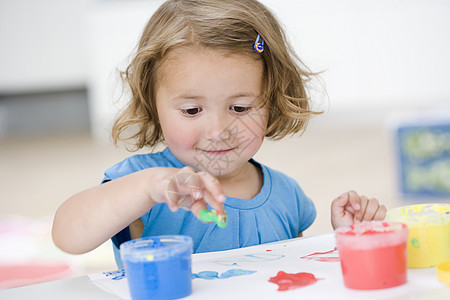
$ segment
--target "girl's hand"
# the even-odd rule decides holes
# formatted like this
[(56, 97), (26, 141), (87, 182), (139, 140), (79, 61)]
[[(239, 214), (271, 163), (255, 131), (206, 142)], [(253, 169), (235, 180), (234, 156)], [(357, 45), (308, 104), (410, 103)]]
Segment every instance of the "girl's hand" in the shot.
[(359, 196), (355, 191), (351, 191), (345, 193), (332, 201), (331, 208), (331, 220), (333, 229), (352, 224), (359, 221), (384, 220), (387, 210), (385, 206), (380, 204), (376, 198), (368, 198), (365, 196)]
[(216, 210), (218, 215), (224, 215), (225, 213), (223, 203), (226, 198), (223, 192), (220, 184), (218, 180), (207, 172), (195, 172), (195, 170), (190, 167), (184, 167), (176, 172), (170, 179), (166, 187), (166, 201), (169, 207), (173, 211), (177, 211), (180, 207), (189, 210), (198, 218), (201, 210), (207, 208), (206, 202), (214, 209)]

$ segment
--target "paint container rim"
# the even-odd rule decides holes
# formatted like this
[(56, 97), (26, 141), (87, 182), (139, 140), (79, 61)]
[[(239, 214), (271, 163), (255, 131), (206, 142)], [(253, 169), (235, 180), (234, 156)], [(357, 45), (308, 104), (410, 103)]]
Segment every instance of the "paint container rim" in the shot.
[(193, 252), (193, 241), (191, 237), (183, 235), (162, 235), (160, 236), (155, 236), (145, 237), (128, 241), (120, 245), (120, 254), (123, 261), (157, 261), (166, 260), (179, 255), (191, 255)]
[(427, 226), (440, 226), (449, 222), (450, 222), (450, 204), (446, 203), (426, 203), (424, 204), (415, 204), (403, 206), (392, 209), (388, 211), (386, 216), (386, 220), (393, 221), (402, 222), (406, 223), (409, 227), (416, 226), (420, 227)]
[(335, 236), (338, 249), (342, 247), (354, 249), (369, 249), (392, 246), (407, 242), (408, 236), (408, 228), (406, 223), (385, 221), (362, 221), (364, 222), (357, 223), (339, 228), (335, 230)]

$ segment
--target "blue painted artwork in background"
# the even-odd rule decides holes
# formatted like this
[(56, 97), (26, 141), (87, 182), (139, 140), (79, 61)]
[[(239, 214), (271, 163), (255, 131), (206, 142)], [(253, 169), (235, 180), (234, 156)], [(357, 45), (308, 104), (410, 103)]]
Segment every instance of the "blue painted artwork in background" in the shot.
[(450, 197), (450, 123), (446, 124), (422, 125), (410, 125), (397, 128), (397, 139), (398, 144), (397, 152), (399, 163), (400, 189), (402, 195), (409, 198), (414, 197), (420, 198), (427, 197)]

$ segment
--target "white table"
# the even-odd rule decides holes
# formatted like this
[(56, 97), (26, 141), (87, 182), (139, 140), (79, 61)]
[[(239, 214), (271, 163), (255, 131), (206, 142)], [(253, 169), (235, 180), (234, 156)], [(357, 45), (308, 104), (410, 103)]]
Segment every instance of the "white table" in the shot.
[[(193, 280), (193, 291), (192, 295), (183, 299), (323, 299), (330, 298), (352, 300), (388, 299), (397, 300), (405, 299), (424, 300), (439, 300), (450, 299), (450, 287), (438, 281), (435, 268), (421, 269), (408, 269), (408, 282), (400, 286), (381, 290), (361, 291), (349, 289), (344, 286), (339, 262), (323, 262), (311, 259), (300, 258), (313, 253), (330, 251), (335, 247), (334, 234), (316, 236), (301, 238), (221, 252), (206, 253), (193, 255), (192, 268), (193, 273), (213, 270), (220, 273), (233, 268), (257, 271), (253, 274), (225, 279), (207, 280), (198, 278)], [(119, 287), (120, 292), (124, 292), (125, 279), (121, 281), (114, 281), (105, 277), (99, 280), (91, 279), (103, 275), (97, 274), (91, 277), (86, 276), (50, 282), (5, 290), (0, 290), (0, 299), (73, 299), (82, 300), (124, 299), (113, 289)], [(281, 270), (290, 273), (309, 272), (322, 279), (312, 285), (298, 289), (280, 292), (276, 284), (268, 282), (269, 278), (274, 276)], [(315, 257), (330, 257), (338, 253), (312, 256)]]

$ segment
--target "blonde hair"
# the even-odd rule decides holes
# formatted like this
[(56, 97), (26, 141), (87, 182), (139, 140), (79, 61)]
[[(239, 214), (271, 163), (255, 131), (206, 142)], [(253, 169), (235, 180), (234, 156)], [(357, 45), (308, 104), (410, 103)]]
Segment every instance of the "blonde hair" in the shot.
[[(118, 116), (113, 126), (112, 136), (115, 143), (119, 140), (135, 140), (135, 145), (138, 149), (148, 146), (154, 146), (164, 140), (156, 109), (155, 98), (155, 88), (158, 83), (159, 68), (169, 52), (176, 48), (186, 46), (200, 46), (235, 53), (246, 54), (264, 62), (264, 87), (262, 105), (268, 105), (269, 110), (268, 125), (265, 136), (275, 140), (281, 139), (288, 135), (303, 132), (310, 117), (315, 113), (310, 108), (310, 100), (306, 92), (305, 83), (313, 75), (297, 56), (287, 41), (284, 31), (272, 13), (263, 5), (255, 0), (168, 0), (159, 7), (145, 27), (134, 57), (127, 69), (121, 74), (124, 81), (131, 89), (131, 98), (129, 104)], [(258, 33), (264, 40), (264, 51), (258, 54), (253, 48)], [(120, 136), (128, 129), (135, 129), (132, 135), (125, 137)]]

